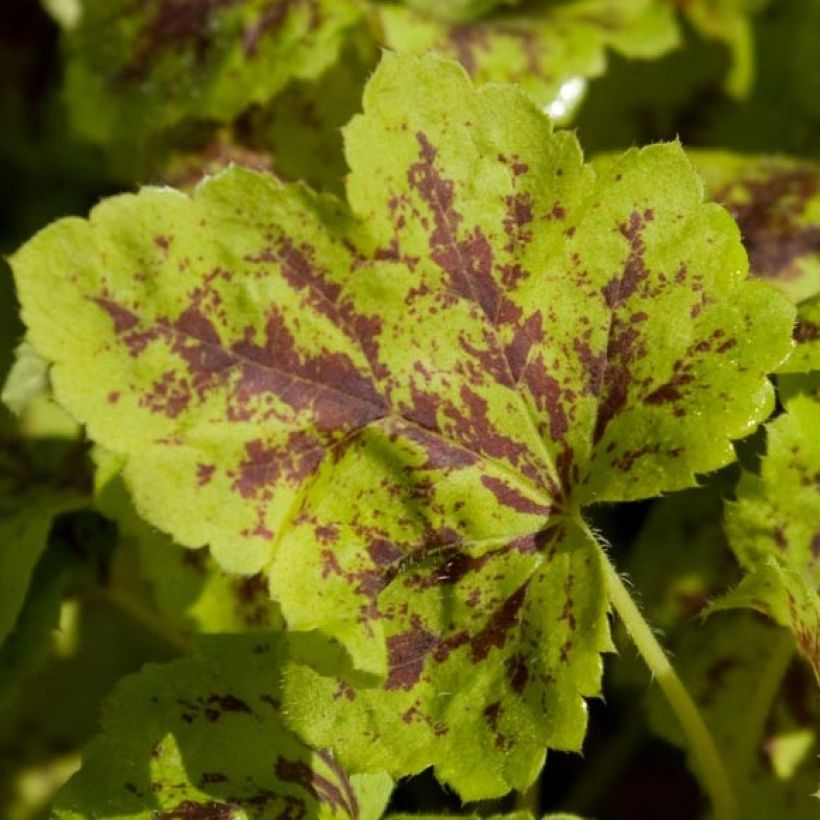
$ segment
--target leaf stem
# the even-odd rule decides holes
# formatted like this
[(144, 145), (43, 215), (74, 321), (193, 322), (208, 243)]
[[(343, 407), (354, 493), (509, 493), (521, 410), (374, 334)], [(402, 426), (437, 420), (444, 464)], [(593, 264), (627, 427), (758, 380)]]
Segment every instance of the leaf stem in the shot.
[(700, 780), (712, 803), (715, 820), (736, 820), (738, 813), (736, 799), (728, 773), (712, 736), (700, 712), (639, 609), (623, 581), (611, 563), (605, 551), (601, 549), (602, 558), (607, 588), (611, 603), (624, 624), (638, 651), (654, 676), (678, 719), (688, 744), (694, 765)]

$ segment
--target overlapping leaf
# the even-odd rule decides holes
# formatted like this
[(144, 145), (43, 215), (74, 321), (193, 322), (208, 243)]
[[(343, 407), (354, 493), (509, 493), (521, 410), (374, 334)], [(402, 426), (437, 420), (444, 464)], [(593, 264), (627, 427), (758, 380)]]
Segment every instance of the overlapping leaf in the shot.
[(631, 0), (627, 2), (597, 1), (591, 2), (530, 4), (524, 8), (503, 12), (466, 24), (460, 22), (450, 23), (394, 5), (378, 7), (386, 45), (397, 51), (420, 55), (431, 52), (459, 60), (476, 82), (516, 82), (528, 90), (539, 104), (549, 108), (552, 115), (561, 121), (571, 115), (581, 98), (585, 79), (602, 73), (606, 65), (606, 48), (613, 48), (628, 56), (645, 58), (658, 56), (676, 46), (678, 34), (671, 6), (651, 0)]
[[(809, 820), (817, 816), (818, 804), (814, 794), (818, 780), (816, 758), (820, 745), (817, 728), (820, 717), (820, 699), (808, 668), (792, 664), (793, 646), (788, 634), (750, 612), (718, 614), (703, 624), (693, 625), (679, 634), (673, 646), (678, 671), (704, 714), (732, 779), (744, 820), (769, 820), (774, 817), (795, 820)], [(650, 691), (650, 723), (655, 732), (679, 746), (686, 747), (675, 718), (655, 691)]]
[(820, 678), (820, 440), (817, 435), (820, 424), (820, 393), (814, 392), (789, 397), (786, 412), (767, 427), (768, 451), (761, 464), (760, 475), (745, 472), (738, 486), (737, 501), (728, 505), (726, 526), (732, 548), (748, 574), (738, 588), (716, 603), (715, 608), (749, 606), (765, 613), (793, 632), (798, 647)]
[[(32, 341), (53, 365), (56, 394), (101, 445), (126, 457), (125, 475), (142, 515), (189, 547), (208, 543), (224, 568), (246, 574), (268, 569), (272, 590), (292, 628), (322, 630), (342, 640), (359, 668), (384, 675), (382, 687), (352, 695), (345, 679), (314, 680), (337, 695), (305, 732), (336, 748), (342, 761), (404, 773), (436, 763), (440, 775), (468, 796), (495, 794), (530, 783), (546, 745), (577, 749), (586, 727), (582, 696), (598, 692), (600, 651), (609, 647), (598, 551), (577, 512), (584, 503), (645, 497), (694, 484), (694, 473), (717, 468), (734, 458), (730, 440), (750, 432), (771, 408), (771, 388), (763, 376), (789, 353), (792, 308), (764, 283), (748, 281), (736, 229), (724, 210), (703, 203), (699, 180), (678, 145), (631, 152), (598, 177), (583, 164), (573, 135), (551, 132), (549, 121), (521, 92), (495, 86), (473, 91), (460, 67), (436, 59), (387, 58), (367, 87), (365, 113), (347, 129), (348, 207), (237, 168), (200, 186), (190, 198), (167, 190), (149, 190), (100, 205), (89, 222), (67, 220), (44, 231), (13, 260)], [(464, 753), (472, 729), (489, 741), (479, 754)], [(424, 753), (390, 728), (399, 725), (429, 745)]]
[(362, 4), (356, 0), (154, 0), (136, 4), (126, 0), (84, 0), (80, 20), (65, 36), (68, 55), (67, 94), (76, 128), (85, 135), (100, 142), (114, 141), (131, 145), (189, 119), (229, 121), (255, 103), (267, 103), (292, 80), (316, 78), (335, 61), (349, 29), (361, 18)]
[(770, 281), (778, 287), (796, 304), (820, 294), (820, 166), (814, 163), (774, 157), (752, 157), (722, 152), (691, 151), (690, 155), (706, 182), (708, 195), (725, 206), (737, 220), (749, 257), (752, 274)]
[(261, 635), (214, 638), (204, 641), (195, 656), (168, 664), (149, 666), (119, 684), (108, 705), (103, 724), (104, 733), (88, 746), (83, 767), (56, 798), (56, 818), (108, 817), (127, 818), (232, 817), (304, 817), (376, 820), (382, 815), (393, 784), (384, 774), (347, 776), (329, 752), (310, 750), (283, 726), (280, 714), (277, 666), (283, 650), (276, 637)]

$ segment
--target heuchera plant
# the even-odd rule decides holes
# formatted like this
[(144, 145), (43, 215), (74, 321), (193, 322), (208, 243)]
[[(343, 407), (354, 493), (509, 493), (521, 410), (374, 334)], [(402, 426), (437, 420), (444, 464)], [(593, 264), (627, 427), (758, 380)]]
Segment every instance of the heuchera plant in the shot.
[[(649, 732), (683, 749), (704, 798), (679, 815), (731, 820), (817, 817), (820, 659), (820, 167), (807, 160), (687, 149), (677, 140), (584, 159), (577, 133), (559, 128), (579, 102), (565, 89), (604, 71), (606, 46), (628, 57), (654, 58), (678, 43), (679, 25), (669, 2), (431, 2), (164, 0), (145, 3), (48, 4), (65, 26), (66, 98), (77, 130), (102, 145), (119, 181), (132, 151), (135, 173), (179, 183), (110, 196), (83, 217), (65, 217), (42, 229), (10, 257), (24, 328), (3, 393), (0, 444), (0, 711), (13, 734), (37, 725), (38, 676), (71, 675), (53, 659), (70, 657), (92, 684), (81, 695), (44, 691), (63, 713), (102, 711), (100, 730), (79, 755), (54, 759), (39, 785), (10, 791), (15, 778), (0, 776), (0, 795), (12, 817), (109, 818), (400, 818), (446, 811), (526, 820), (561, 807), (606, 818), (606, 789), (645, 739), (639, 706), (646, 689)], [(697, 29), (732, 46), (735, 63), (716, 80), (740, 95), (752, 84), (751, 19), (766, 3), (691, 3), (686, 12)], [(584, 750), (591, 704), (603, 697), (622, 725), (613, 745), (555, 801), (551, 793), (552, 752)], [(452, 794), (413, 801), (423, 782), (425, 769)], [(628, 523), (639, 502), (658, 498), (636, 526)]]

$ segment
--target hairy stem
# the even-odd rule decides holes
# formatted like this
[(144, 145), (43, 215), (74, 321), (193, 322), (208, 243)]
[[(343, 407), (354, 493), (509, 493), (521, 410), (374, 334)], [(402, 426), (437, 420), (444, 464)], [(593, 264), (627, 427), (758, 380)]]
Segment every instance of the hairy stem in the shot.
[(608, 594), (614, 609), (623, 622), (638, 651), (652, 673), (678, 719), (685, 737), (700, 780), (712, 803), (714, 820), (736, 820), (738, 813), (736, 800), (729, 776), (713, 738), (702, 716), (635, 602), (626, 586), (602, 549), (601, 550)]

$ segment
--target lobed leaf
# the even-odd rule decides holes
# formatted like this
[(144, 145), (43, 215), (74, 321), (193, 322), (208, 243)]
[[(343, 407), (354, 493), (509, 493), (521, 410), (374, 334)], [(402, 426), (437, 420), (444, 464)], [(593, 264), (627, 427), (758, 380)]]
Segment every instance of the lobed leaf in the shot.
[(737, 501), (727, 504), (726, 527), (732, 548), (748, 574), (739, 587), (713, 605), (717, 609), (740, 606), (758, 609), (792, 631), (799, 648), (820, 678), (820, 472), (820, 443), (816, 434), (820, 426), (820, 393), (799, 394), (788, 399), (786, 412), (767, 426), (768, 450), (758, 475), (745, 471), (738, 486)]
[(146, 139), (186, 120), (230, 121), (253, 104), (269, 102), (292, 81), (316, 78), (335, 61), (349, 30), (361, 19), (363, 5), (357, 0), (151, 0), (141, 3), (119, 0), (84, 0), (79, 23), (66, 33), (67, 68), (66, 93), (75, 127), (85, 136), (102, 143), (140, 144)]
[[(676, 666), (710, 728), (738, 795), (739, 815), (746, 820), (768, 820), (781, 817), (793, 820), (810, 820), (817, 815), (817, 799), (812, 795), (818, 783), (816, 757), (820, 744), (817, 727), (820, 716), (820, 704), (813, 681), (804, 666), (792, 663), (792, 642), (788, 634), (752, 613), (737, 612), (718, 615), (704, 623), (680, 632), (673, 646)], [(686, 748), (675, 718), (657, 691), (649, 690), (649, 713), (652, 730), (681, 748)]]
[[(156, 189), (108, 200), (87, 221), (68, 219), (45, 230), (13, 258), (30, 339), (52, 365), (56, 394), (98, 443), (125, 458), (124, 474), (141, 515), (188, 547), (208, 543), (223, 569), (249, 575), (264, 570), (291, 629), (324, 631), (343, 642), (358, 669), (384, 676), (381, 686), (349, 696), (348, 682), (329, 676), (310, 685), (339, 693), (320, 721), (300, 728), (354, 767), (384, 767), (401, 774), (432, 764), (462, 795), (489, 796), (532, 781), (545, 745), (577, 749), (586, 726), (582, 698), (598, 692), (601, 652), (609, 647), (599, 551), (578, 512), (586, 503), (642, 498), (692, 485), (696, 475), (733, 460), (731, 440), (751, 432), (772, 406), (772, 390), (765, 376), (789, 354), (793, 309), (766, 284), (747, 280), (737, 229), (723, 209), (703, 202), (699, 179), (677, 144), (629, 152), (599, 175), (583, 164), (574, 135), (552, 132), (549, 120), (523, 92), (493, 85), (474, 91), (462, 69), (442, 60), (387, 56), (367, 87), (363, 114), (347, 129), (348, 206), (237, 167), (199, 186), (191, 196)], [(362, 723), (397, 720), (430, 745), (422, 752), (391, 731), (363, 743)], [(483, 751), (466, 754), (462, 722), (488, 738)]]
[(568, 119), (581, 100), (586, 79), (603, 73), (606, 65), (606, 49), (612, 48), (630, 57), (656, 57), (677, 45), (678, 34), (672, 10), (667, 4), (648, 0), (632, 0), (616, 3), (611, 0), (587, 2), (529, 4), (510, 13), (504, 12), (468, 23), (442, 16), (438, 19), (390, 4), (377, 7), (386, 46), (399, 52), (421, 55), (431, 52), (460, 61), (475, 82), (513, 82), (521, 85), (558, 120)]
[(55, 807), (56, 818), (94, 817), (141, 818), (211, 817), (216, 818), (294, 816), (379, 820), (393, 786), (385, 775), (346, 775), (329, 752), (310, 750), (283, 726), (280, 714), (277, 665), (283, 651), (279, 638), (268, 635), (205, 638), (195, 656), (163, 665), (151, 665), (120, 683), (108, 703), (101, 734), (86, 750), (84, 765), (58, 795)]
[(777, 157), (753, 157), (722, 152), (690, 151), (689, 155), (705, 179), (709, 197), (722, 204), (731, 212), (739, 225), (753, 275), (769, 280), (797, 304), (820, 294), (820, 164)]

